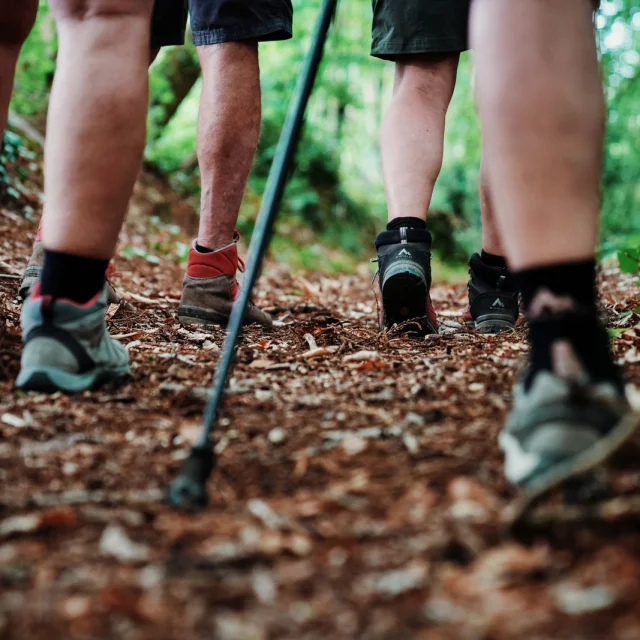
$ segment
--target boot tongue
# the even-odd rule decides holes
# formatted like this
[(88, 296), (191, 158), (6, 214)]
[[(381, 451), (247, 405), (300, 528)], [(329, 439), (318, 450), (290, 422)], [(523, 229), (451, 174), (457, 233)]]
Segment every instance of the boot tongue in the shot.
[(187, 273), (190, 277), (197, 278), (213, 278), (224, 275), (231, 279), (235, 278), (235, 275), (238, 268), (238, 255), (237, 246), (235, 243), (220, 250), (206, 253), (202, 253), (196, 250), (195, 246), (192, 246), (189, 255), (187, 269)]

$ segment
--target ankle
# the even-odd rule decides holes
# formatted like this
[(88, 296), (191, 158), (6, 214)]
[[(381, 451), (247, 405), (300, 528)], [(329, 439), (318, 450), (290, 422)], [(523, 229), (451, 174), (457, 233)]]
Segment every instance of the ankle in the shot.
[(533, 320), (545, 313), (553, 313), (570, 310), (580, 310), (595, 316), (597, 307), (596, 300), (596, 264), (594, 259), (590, 260), (561, 263), (530, 268), (518, 271), (514, 275), (519, 289), (522, 295), (525, 313), (529, 319)]
[(238, 232), (235, 229), (228, 233), (218, 230), (214, 233), (210, 234), (199, 234), (195, 242), (195, 246), (196, 250), (202, 253), (208, 253), (223, 250), (237, 243), (240, 237)]
[(40, 286), (40, 294), (44, 296), (50, 296), (55, 299), (67, 299), (79, 304), (85, 304), (97, 295), (103, 289), (105, 282), (105, 274), (109, 264), (108, 260), (89, 258), (45, 249), (45, 254)]
[(621, 389), (623, 385), (620, 372), (613, 359), (606, 330), (597, 317), (595, 274), (595, 260), (537, 267), (518, 272), (515, 276), (523, 298), (525, 314), (529, 322), (531, 346), (531, 364), (526, 384), (531, 384), (536, 374), (541, 371), (549, 371), (561, 377), (583, 379), (593, 382), (610, 381)]
[(393, 231), (404, 227), (413, 229), (426, 230), (427, 226), (426, 221), (417, 217), (408, 216), (404, 217), (398, 217), (389, 221), (387, 225), (387, 231)]
[(569, 310), (558, 313), (550, 313), (542, 317), (530, 321), (529, 328), (531, 347), (530, 364), (526, 384), (530, 385), (539, 371), (549, 371), (560, 377), (593, 382), (610, 382), (615, 384), (621, 392), (624, 387), (621, 371), (615, 364), (610, 347), (608, 334), (605, 328), (594, 313), (584, 310)]
[(480, 256), (482, 261), (488, 266), (495, 268), (499, 268), (506, 269), (508, 268), (506, 260), (504, 256), (490, 253), (482, 249)]

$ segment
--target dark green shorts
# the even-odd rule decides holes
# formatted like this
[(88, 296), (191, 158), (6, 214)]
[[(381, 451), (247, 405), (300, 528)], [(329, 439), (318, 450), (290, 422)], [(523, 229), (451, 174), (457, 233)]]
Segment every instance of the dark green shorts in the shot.
[(292, 35), (293, 10), (291, 0), (155, 0), (152, 22), (151, 47), (156, 48), (172, 45), (183, 44), (188, 13), (190, 14), (193, 41), (196, 46), (248, 40), (260, 41), (289, 39)]
[(371, 55), (385, 59), (393, 59), (403, 55), (434, 53), (461, 52), (468, 48), (468, 28), (470, 0), (373, 0), (373, 31)]
[[(371, 54), (376, 57), (393, 60), (400, 56), (416, 54), (460, 52), (468, 49), (468, 36), (470, 0), (372, 0), (373, 8), (373, 22)], [(600, 0), (592, 0), (595, 11), (599, 8)]]

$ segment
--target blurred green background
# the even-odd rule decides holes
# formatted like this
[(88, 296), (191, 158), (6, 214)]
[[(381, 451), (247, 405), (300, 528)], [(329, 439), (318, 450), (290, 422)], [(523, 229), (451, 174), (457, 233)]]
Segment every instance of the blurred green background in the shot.
[[(292, 265), (334, 271), (348, 271), (371, 252), (374, 235), (385, 223), (386, 211), (378, 146), (378, 129), (392, 90), (393, 65), (369, 57), (371, 6), (369, 0), (343, 0), (327, 48), (320, 81), (313, 97), (295, 171), (288, 189), (272, 252)], [(619, 252), (637, 264), (640, 257), (640, 4), (633, 0), (604, 0), (596, 21), (609, 109), (603, 192), (602, 255)], [(464, 265), (469, 253), (479, 249), (479, 203), (477, 185), (480, 160), (480, 136), (471, 90), (472, 58), (466, 54), (460, 66), (458, 84), (448, 117), (444, 166), (433, 198), (431, 220), (439, 262), (455, 267)], [(198, 208), (199, 178), (194, 146), (200, 87), (199, 70), (193, 47), (164, 49), (152, 69), (148, 143), (146, 150), (147, 167), (166, 177), (173, 189)], [(261, 142), (241, 216), (240, 227), (246, 234), (251, 231), (290, 95), (294, 88), (320, 5), (320, 0), (295, 0), (295, 37), (292, 41), (266, 44), (261, 47), (264, 118)], [(38, 22), (22, 52), (12, 109), (43, 130), (49, 92), (55, 67), (56, 43), (55, 28), (47, 3), (42, 2)]]

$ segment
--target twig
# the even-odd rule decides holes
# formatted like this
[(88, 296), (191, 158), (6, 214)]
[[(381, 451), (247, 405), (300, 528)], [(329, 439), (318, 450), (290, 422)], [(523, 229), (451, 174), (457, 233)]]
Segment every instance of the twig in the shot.
[(45, 143), (45, 139), (43, 135), (25, 119), (17, 114), (12, 112), (9, 113), (8, 122), (9, 126), (30, 139), (41, 147), (44, 147)]
[(314, 337), (309, 333), (304, 334), (304, 338), (307, 342), (310, 350), (317, 350), (318, 346), (316, 341)]
[(640, 496), (634, 495), (632, 496), (621, 496), (608, 500), (591, 504), (578, 505), (542, 506), (534, 509), (522, 519), (523, 524), (539, 526), (548, 526), (554, 524), (573, 524), (581, 522), (598, 521), (609, 523), (614, 523), (629, 519), (640, 519)]
[(0, 260), (0, 268), (4, 269), (9, 272), (13, 274), (21, 275), (21, 271), (17, 269), (11, 265), (7, 263), (2, 260)]
[(133, 301), (149, 305), (159, 305), (168, 304), (170, 301), (163, 298), (155, 300), (141, 295), (130, 292), (126, 292), (123, 296), (124, 298), (133, 300)]

